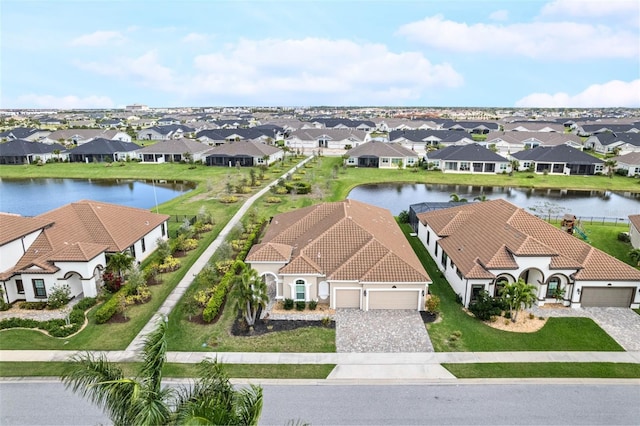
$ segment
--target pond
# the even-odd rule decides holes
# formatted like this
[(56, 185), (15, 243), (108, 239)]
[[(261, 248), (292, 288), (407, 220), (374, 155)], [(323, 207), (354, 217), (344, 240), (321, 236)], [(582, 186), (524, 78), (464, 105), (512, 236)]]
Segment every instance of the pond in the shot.
[(25, 216), (34, 216), (75, 201), (86, 199), (111, 203), (146, 209), (151, 209), (155, 206), (161, 204), (195, 188), (195, 183), (183, 181), (169, 181), (163, 180), (149, 181), (122, 179), (56, 179), (52, 178), (44, 179), (10, 179), (2, 178), (0, 182), (0, 211), (19, 214)]
[(451, 194), (456, 194), (460, 197), (472, 201), (483, 194), (488, 199), (502, 198), (535, 214), (547, 214), (552, 207), (552, 216), (561, 216), (565, 213), (571, 213), (584, 219), (589, 218), (627, 219), (629, 214), (640, 214), (640, 193), (601, 191), (542, 189), (456, 185), (413, 184), (377, 184), (375, 185), (362, 185), (355, 188), (350, 192), (347, 198), (353, 199), (389, 209), (396, 216), (403, 210), (408, 210), (410, 205), (423, 202), (451, 202)]

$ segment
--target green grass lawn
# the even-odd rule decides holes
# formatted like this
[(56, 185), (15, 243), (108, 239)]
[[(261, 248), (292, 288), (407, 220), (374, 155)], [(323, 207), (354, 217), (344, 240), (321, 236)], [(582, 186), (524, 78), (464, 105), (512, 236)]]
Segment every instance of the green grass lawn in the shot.
[(429, 291), (441, 298), (441, 314), (442, 321), (428, 325), (428, 331), (435, 350), (440, 352), (463, 351), (623, 351), (621, 347), (590, 318), (550, 318), (541, 330), (531, 333), (517, 333), (498, 330), (488, 326), (466, 313), (456, 301), (455, 294), (448, 283), (441, 275), (439, 270), (418, 238), (409, 236), (411, 229), (408, 225), (402, 225), (403, 230), (408, 239), (433, 281)]
[(599, 362), (589, 363), (566, 363), (551, 362), (547, 363), (489, 363), (467, 364), (441, 364), (457, 378), (624, 378), (640, 378), (640, 364), (622, 363), (603, 363)]
[[(232, 378), (261, 378), (284, 379), (325, 379), (336, 365), (329, 364), (224, 364), (224, 371)], [(70, 363), (62, 362), (0, 362), (0, 377), (56, 377), (61, 376)], [(198, 376), (198, 364), (188, 364), (166, 363), (163, 369), (163, 377), (168, 378), (186, 378)], [(115, 363), (129, 377), (136, 376), (140, 363)]]

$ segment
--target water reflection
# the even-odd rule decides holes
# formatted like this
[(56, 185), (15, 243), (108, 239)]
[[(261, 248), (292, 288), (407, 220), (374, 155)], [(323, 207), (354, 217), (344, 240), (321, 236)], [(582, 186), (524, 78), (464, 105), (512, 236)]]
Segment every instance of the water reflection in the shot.
[(0, 179), (0, 211), (20, 214), (26, 216), (33, 216), (69, 203), (84, 199), (88, 199), (148, 209), (153, 208), (156, 204), (161, 204), (195, 188), (195, 182), (160, 180), (104, 179), (61, 179), (57, 178), (37, 179), (5, 179)]
[(529, 209), (545, 202), (551, 202), (556, 204), (567, 212), (582, 216), (614, 217), (625, 218), (630, 214), (640, 214), (640, 193), (589, 190), (543, 189), (463, 185), (427, 184), (375, 184), (356, 187), (349, 193), (348, 198), (357, 200), (389, 209), (396, 216), (400, 211), (408, 209), (409, 205), (426, 201), (439, 202), (446, 202), (451, 200), (451, 194), (455, 194), (470, 201), (483, 195), (488, 199), (502, 198), (518, 206)]

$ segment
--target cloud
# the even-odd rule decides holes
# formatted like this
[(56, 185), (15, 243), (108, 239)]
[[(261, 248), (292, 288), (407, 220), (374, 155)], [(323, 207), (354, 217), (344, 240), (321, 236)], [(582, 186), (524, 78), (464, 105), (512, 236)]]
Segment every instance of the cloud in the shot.
[(202, 42), (208, 40), (209, 36), (205, 34), (197, 33), (192, 33), (194, 32), (187, 34), (186, 36), (182, 38), (182, 41), (186, 43), (197, 43)]
[(407, 39), (433, 47), (453, 52), (472, 53), (480, 53), (523, 56), (538, 59), (561, 60), (612, 58), (638, 58), (640, 54), (638, 35), (623, 29), (612, 28), (602, 25), (594, 25), (586, 23), (564, 22), (539, 22), (504, 25), (482, 24), (469, 24), (444, 19), (441, 14), (401, 26), (396, 33)]
[[(311, 103), (329, 102), (333, 104), (401, 104), (427, 96), (430, 92), (463, 85), (463, 77), (448, 63), (433, 64), (420, 52), (393, 52), (381, 44), (359, 44), (352, 41), (306, 38), (292, 39), (241, 40), (236, 43), (226, 45), (217, 51), (195, 56), (191, 72), (182, 74), (162, 65), (156, 53), (150, 52), (138, 58), (124, 58), (110, 59), (104, 63), (79, 63), (80, 68), (104, 75), (133, 80), (142, 85), (181, 96), (187, 101), (197, 99), (235, 99), (236, 103), (301, 104), (308, 98)], [(116, 68), (108, 64), (119, 63)]]
[(573, 96), (563, 92), (559, 92), (554, 94), (542, 93), (534, 93), (524, 97), (516, 102), (514, 106), (523, 107), (546, 107), (550, 108), (563, 107), (579, 107), (583, 108), (616, 107), (636, 108), (640, 107), (640, 79), (629, 82), (617, 80), (613, 80), (603, 84), (595, 84), (588, 87), (583, 91)]
[(494, 21), (507, 21), (509, 17), (509, 14), (507, 10), (498, 10), (493, 12), (489, 15), (489, 19), (493, 20)]
[(611, 1), (593, 0), (555, 0), (544, 5), (541, 10), (540, 16), (567, 17), (599, 17), (609, 15), (625, 17), (631, 15), (637, 18), (640, 13), (640, 3), (634, 0), (615, 0)]
[(114, 108), (114, 103), (109, 97), (103, 96), (90, 96), (82, 98), (77, 96), (72, 95), (57, 97), (59, 96), (47, 95), (28, 94), (17, 97), (15, 108), (40, 108), (63, 109), (92, 108)]
[(123, 44), (126, 40), (126, 39), (120, 32), (116, 31), (96, 31), (92, 33), (80, 36), (72, 40), (71, 43), (72, 46), (98, 46)]

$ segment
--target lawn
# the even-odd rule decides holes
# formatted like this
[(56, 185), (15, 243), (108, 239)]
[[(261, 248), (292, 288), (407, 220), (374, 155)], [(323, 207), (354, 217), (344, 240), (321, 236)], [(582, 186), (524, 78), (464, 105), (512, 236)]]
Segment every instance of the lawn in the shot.
[(604, 363), (600, 362), (586, 363), (582, 362), (574, 363), (567, 363), (550, 362), (546, 363), (492, 363), (470, 364), (441, 364), (457, 378), (619, 378), (623, 379), (630, 378), (640, 378), (640, 364), (622, 363)]
[(428, 331), (435, 350), (441, 352), (468, 351), (623, 351), (621, 347), (590, 318), (550, 318), (541, 330), (531, 333), (517, 333), (498, 330), (488, 326), (463, 311), (462, 306), (456, 301), (455, 294), (448, 283), (441, 275), (437, 267), (420, 241), (415, 237), (408, 236), (412, 229), (407, 225), (402, 225), (403, 230), (408, 239), (433, 281), (429, 291), (441, 298), (440, 313), (442, 320), (428, 325)]

